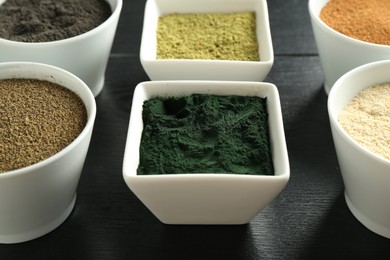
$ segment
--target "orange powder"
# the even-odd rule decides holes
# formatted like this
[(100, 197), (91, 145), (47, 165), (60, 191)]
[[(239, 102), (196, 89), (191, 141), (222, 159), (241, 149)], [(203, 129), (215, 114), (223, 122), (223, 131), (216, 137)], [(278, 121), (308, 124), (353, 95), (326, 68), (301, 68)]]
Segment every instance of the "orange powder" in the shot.
[(333, 29), (347, 36), (360, 40), (372, 43), (386, 45), (390, 45), (390, 0), (330, 0), (321, 11), (320, 15), (320, 19)]

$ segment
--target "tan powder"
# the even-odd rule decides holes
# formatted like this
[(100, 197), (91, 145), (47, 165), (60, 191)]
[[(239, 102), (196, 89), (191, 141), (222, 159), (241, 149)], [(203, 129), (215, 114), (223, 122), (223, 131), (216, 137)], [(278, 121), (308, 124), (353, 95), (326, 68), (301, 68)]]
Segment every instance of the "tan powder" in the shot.
[(86, 109), (82, 101), (76, 94), (65, 88), (56, 84), (44, 81), (29, 79), (8, 79), (6, 80), (0, 80), (0, 173), (17, 169), (34, 164), (47, 158), (55, 154), (63, 149), (75, 139), (85, 127), (87, 119), (87, 114)]
[(260, 61), (256, 31), (256, 17), (254, 12), (242, 12), (238, 13), (197, 13), (183, 14), (177, 13), (166, 15), (159, 17), (157, 33), (157, 59), (195, 59), (257, 61)]
[(372, 43), (386, 45), (390, 45), (390, 0), (331, 0), (322, 8), (320, 15), (321, 20), (327, 24), (328, 26), (341, 33), (349, 37)]
[(374, 153), (390, 161), (390, 82), (372, 86), (359, 92), (345, 108), (341, 112), (339, 116), (339, 121), (343, 129), (357, 142)]

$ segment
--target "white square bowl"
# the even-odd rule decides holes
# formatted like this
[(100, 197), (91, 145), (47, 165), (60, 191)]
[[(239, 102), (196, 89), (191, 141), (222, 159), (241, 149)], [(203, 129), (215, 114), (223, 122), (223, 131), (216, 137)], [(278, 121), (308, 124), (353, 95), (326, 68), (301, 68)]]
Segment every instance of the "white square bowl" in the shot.
[[(247, 223), (275, 198), (284, 188), (289, 180), (290, 172), (287, 150), (285, 140), (279, 95), (276, 86), (272, 84), (259, 82), (215, 81), (154, 81), (138, 83), (134, 93), (123, 165), (123, 178), (130, 189), (161, 222), (168, 224), (243, 224)], [(267, 108), (269, 116), (269, 126), (271, 150), (274, 169), (274, 175), (247, 175), (214, 173), (206, 174), (175, 174), (153, 175), (137, 175), (137, 170), (139, 163), (139, 149), (143, 129), (142, 108), (144, 101), (156, 96), (160, 97), (187, 96), (195, 93), (200, 94), (253, 96), (267, 97)]]
[[(270, 30), (269, 23), (268, 9), (266, 0), (199, 0), (195, 1), (187, 0), (147, 0), (145, 8), (144, 20), (140, 51), (140, 61), (145, 71), (151, 80), (222, 80), (245, 81), (263, 81), (268, 74), (272, 67), (274, 59), (274, 55)], [(203, 59), (156, 59), (157, 47), (156, 33), (158, 24), (158, 20), (160, 16), (174, 13), (223, 13), (244, 12), (251, 11), (256, 12), (256, 33), (259, 46), (260, 61), (209, 60)]]

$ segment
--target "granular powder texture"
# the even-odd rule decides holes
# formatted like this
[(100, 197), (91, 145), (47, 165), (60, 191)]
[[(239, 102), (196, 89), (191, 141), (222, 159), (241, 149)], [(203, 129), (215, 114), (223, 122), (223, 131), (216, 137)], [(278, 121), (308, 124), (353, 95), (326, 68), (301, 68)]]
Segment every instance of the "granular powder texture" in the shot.
[(85, 126), (87, 121), (87, 114), (86, 109), (82, 101), (76, 94), (65, 88), (56, 84), (44, 81), (29, 79), (8, 79), (6, 80), (0, 80), (0, 173), (21, 168), (41, 161), (55, 154), (63, 149), (68, 145), (78, 136)]
[(357, 142), (372, 152), (390, 161), (390, 83), (385, 83), (372, 86), (359, 92), (354, 98), (341, 112), (339, 116), (339, 121), (343, 129)]
[(274, 175), (269, 140), (268, 117), (265, 98), (255, 97), (225, 96), (203, 95), (197, 94), (192, 96), (163, 98), (153, 98), (145, 101), (143, 108), (143, 118), (144, 128), (140, 148), (140, 161), (138, 169), (138, 175), (161, 174), (194, 173), (220, 173), (266, 175)]
[(256, 31), (256, 18), (254, 12), (244, 12), (240, 13), (193, 13), (185, 14), (177, 13), (166, 15), (159, 17), (157, 33), (157, 59), (196, 59), (256, 61), (260, 61)]
[(63, 0), (59, 1), (55, 0), (6, 0), (0, 7), (0, 37), (9, 40), (24, 42), (45, 42), (65, 39), (79, 35), (92, 29), (98, 26), (106, 20), (111, 14), (111, 9), (108, 3), (104, 0)]
[(320, 15), (321, 20), (325, 22), (328, 26), (341, 33), (349, 37), (372, 43), (386, 45), (390, 45), (390, 0), (331, 0), (322, 8)]

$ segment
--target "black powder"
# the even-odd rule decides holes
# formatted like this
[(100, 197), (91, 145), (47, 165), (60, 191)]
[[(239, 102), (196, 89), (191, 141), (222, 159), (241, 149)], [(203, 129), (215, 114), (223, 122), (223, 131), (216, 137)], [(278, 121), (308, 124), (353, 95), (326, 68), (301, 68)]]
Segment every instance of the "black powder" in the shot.
[(0, 7), (0, 38), (22, 42), (46, 42), (60, 40), (73, 37), (84, 33), (98, 26), (110, 17), (112, 12), (109, 4), (103, 0), (6, 0)]

